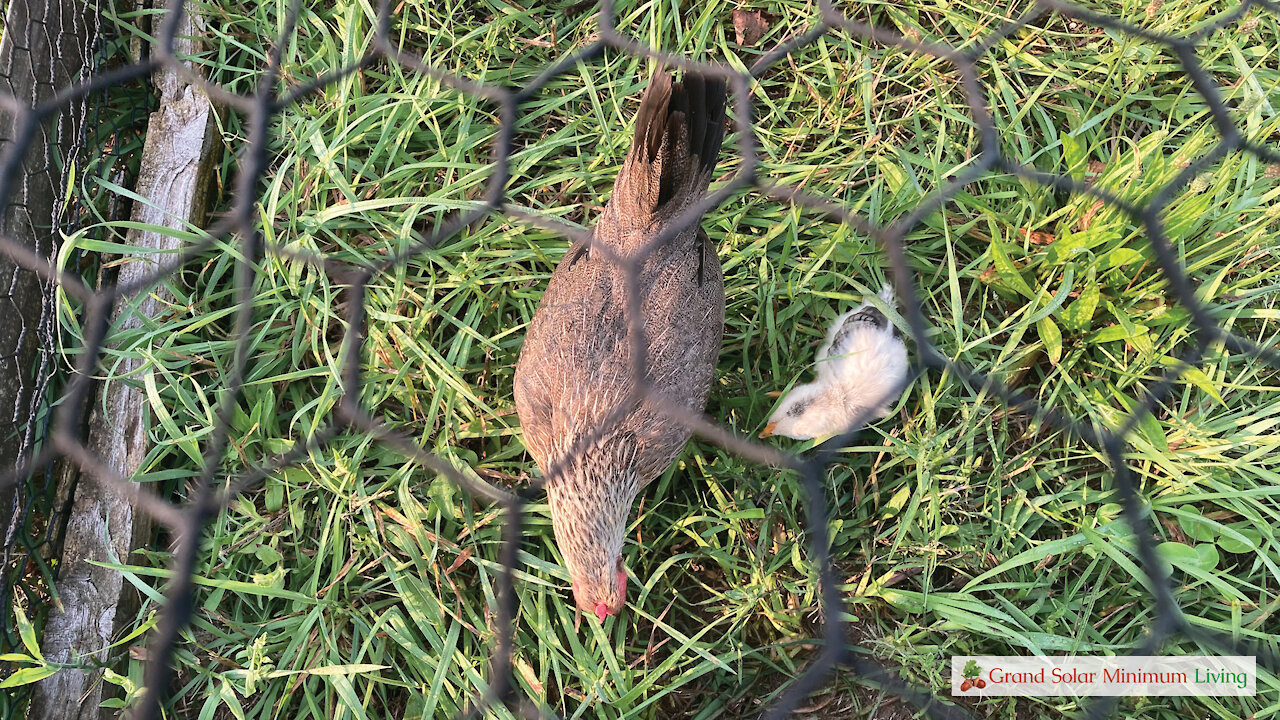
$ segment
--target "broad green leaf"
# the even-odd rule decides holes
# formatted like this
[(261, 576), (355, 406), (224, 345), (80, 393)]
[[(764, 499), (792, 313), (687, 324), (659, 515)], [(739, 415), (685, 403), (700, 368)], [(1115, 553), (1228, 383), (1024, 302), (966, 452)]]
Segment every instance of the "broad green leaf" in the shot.
[(1095, 515), (1099, 525), (1105, 525), (1111, 523), (1121, 516), (1123, 512), (1123, 508), (1120, 504), (1114, 503), (1106, 503), (1098, 507)]
[(1049, 317), (1040, 320), (1037, 324), (1038, 334), (1045, 347), (1046, 353), (1051, 363), (1056, 366), (1060, 362), (1062, 354), (1062, 336), (1058, 327)]
[(1121, 391), (1113, 389), (1113, 394), (1128, 413), (1140, 413), (1136, 419), (1134, 425), (1137, 436), (1147, 441), (1154, 449), (1163, 454), (1169, 453), (1168, 441), (1164, 427), (1156, 416), (1151, 412), (1139, 409), (1139, 403)]
[(1153, 447), (1163, 454), (1169, 453), (1168, 439), (1164, 428), (1157, 417), (1150, 412), (1143, 411), (1137, 423), (1137, 429), (1140, 435)]
[(1188, 514), (1178, 514), (1177, 519), (1179, 526), (1188, 537), (1199, 542), (1212, 542), (1219, 536), (1218, 530), (1214, 524), (1200, 516), (1200, 510), (1192, 505), (1183, 505), (1178, 509)]
[(868, 588), (868, 595), (881, 598), (890, 605), (904, 613), (913, 614), (923, 614), (926, 610), (926, 606), (917, 594), (891, 589), (880, 590), (876, 587)]
[(978, 588), (981, 582), (1006, 572), (1022, 565), (1038, 562), (1051, 555), (1062, 554), (1086, 545), (1090, 541), (1083, 535), (1078, 534), (1069, 537), (1045, 542), (1021, 553), (975, 578), (965, 585), (963, 592), (970, 592)]
[(1030, 299), (1035, 297), (1035, 294), (1024, 278), (1021, 273), (1009, 258), (999, 240), (993, 239), (990, 245), (993, 265), (999, 278), (1012, 289)]
[(228, 681), (224, 679), (222, 685), (219, 690), (218, 694), (227, 709), (236, 720), (245, 720), (245, 712), (234, 690)]
[(1194, 367), (1183, 369), (1181, 376), (1183, 380), (1195, 386), (1217, 401), (1220, 404), (1225, 404), (1225, 402), (1219, 393), (1216, 386), (1201, 369)]
[(1119, 340), (1133, 340), (1139, 337), (1147, 335), (1149, 329), (1145, 326), (1131, 323), (1129, 327), (1122, 325), (1116, 325), (1103, 328), (1092, 335), (1089, 340), (1095, 343), (1101, 343)]
[(283, 482), (275, 476), (271, 476), (266, 479), (265, 484), (265, 509), (269, 512), (277, 512), (281, 510), (283, 506), (285, 493), (285, 488)]
[(886, 162), (879, 163), (878, 168), (880, 173), (885, 181), (892, 195), (896, 195), (908, 183), (908, 177), (906, 172), (901, 166), (894, 162)]
[(1098, 246), (1120, 240), (1121, 236), (1118, 231), (1104, 226), (1100, 226), (1077, 232), (1064, 234), (1058, 237), (1053, 244), (1049, 246), (1046, 260), (1049, 264), (1058, 265), (1068, 261)]
[(1060, 135), (1063, 152), (1064, 165), (1068, 174), (1078, 180), (1083, 180), (1087, 169), (1087, 150), (1085, 138), (1068, 132)]
[(41, 653), (38, 640), (34, 629), (21, 607), (15, 603), (13, 607), (13, 615), (18, 628), (21, 641), (23, 645), (27, 650), (38, 662), (43, 663), (44, 659)]
[(1121, 326), (1115, 325), (1103, 328), (1092, 335), (1089, 340), (1094, 343), (1102, 343), (1125, 339), (1129, 336), (1128, 330)]
[(883, 517), (889, 517), (896, 514), (901, 511), (910, 497), (910, 491), (911, 489), (909, 485), (903, 485), (891, 498), (886, 505), (886, 509)]
[(1077, 299), (1059, 315), (1059, 319), (1067, 333), (1075, 335), (1085, 332), (1090, 328), (1092, 319), (1101, 297), (1099, 284), (1096, 282), (1095, 273), (1091, 270)]
[(127, 693), (133, 692), (136, 688), (135, 683), (130, 678), (121, 675), (110, 668), (106, 668), (102, 677), (103, 681), (120, 687)]
[(60, 668), (53, 666), (38, 666), (40, 667), (25, 668), (17, 671), (0, 683), (0, 688), (5, 688), (21, 686), (37, 682), (58, 672)]
[(1196, 367), (1187, 365), (1176, 358), (1169, 356), (1161, 356), (1156, 360), (1163, 366), (1176, 369), (1182, 380), (1198, 388), (1221, 404), (1225, 404), (1217, 389), (1216, 385), (1203, 371)]
[(1246, 523), (1237, 523), (1227, 527), (1235, 533), (1223, 532), (1216, 539), (1218, 546), (1225, 552), (1237, 554), (1255, 553), (1263, 540), (1260, 532)]
[(1144, 325), (1136, 324), (1127, 314), (1108, 302), (1109, 308), (1121, 327), (1125, 328), (1127, 334), (1125, 338), (1131, 345), (1143, 353), (1148, 354), (1154, 352), (1154, 345), (1150, 337), (1148, 328)]
[(1158, 555), (1175, 567), (1180, 569), (1193, 568), (1198, 568), (1200, 564), (1200, 557), (1195, 548), (1182, 543), (1169, 541), (1162, 543), (1156, 547)]
[(1215, 569), (1219, 562), (1220, 558), (1217, 548), (1210, 543), (1197, 544), (1195, 548), (1198, 558), (1199, 565), (1202, 569), (1209, 570)]
[(1127, 265), (1143, 260), (1142, 253), (1131, 248), (1120, 247), (1110, 251), (1103, 258), (1102, 266), (1106, 268), (1113, 268)]

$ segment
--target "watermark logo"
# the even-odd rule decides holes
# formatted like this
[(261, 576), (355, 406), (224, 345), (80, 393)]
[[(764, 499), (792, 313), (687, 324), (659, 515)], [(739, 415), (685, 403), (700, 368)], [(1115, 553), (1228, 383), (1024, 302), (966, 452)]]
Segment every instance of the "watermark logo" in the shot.
[(1069, 696), (1254, 696), (1256, 688), (1256, 659), (1248, 656), (1180, 656), (1174, 657), (1142, 656), (1112, 657), (1090, 656), (1080, 657), (954, 656), (951, 667), (952, 696)]
[(986, 687), (986, 680), (982, 678), (982, 667), (974, 660), (969, 658), (964, 667), (962, 673), (964, 678), (960, 686), (960, 692), (967, 692), (975, 687), (980, 690)]

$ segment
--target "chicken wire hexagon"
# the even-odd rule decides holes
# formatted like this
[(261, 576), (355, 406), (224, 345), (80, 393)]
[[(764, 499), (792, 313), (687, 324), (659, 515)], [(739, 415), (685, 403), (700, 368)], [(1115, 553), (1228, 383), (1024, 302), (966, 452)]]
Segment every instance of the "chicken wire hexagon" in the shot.
[[(264, 474), (302, 459), (301, 451), (284, 454), (267, 467), (249, 472), (241, 481), (232, 483), (230, 496), (214, 492), (211, 481), (220, 452), (226, 443), (232, 404), (244, 377), (246, 360), (243, 346), (228, 376), (229, 401), (222, 404), (206, 456), (205, 471), (188, 511), (181, 518), (169, 517), (185, 530), (174, 565), (176, 581), (170, 592), (171, 602), (155, 641), (147, 696), (141, 709), (142, 717), (153, 717), (159, 706), (159, 695), (167, 683), (166, 658), (191, 611), (190, 602), (192, 564), (200, 528), (236, 490), (248, 487)], [(698, 418), (684, 418), (690, 425), (755, 459), (777, 461), (800, 470), (809, 496), (809, 527), (820, 578), (826, 622), (822, 654), (774, 708), (770, 716), (780, 716), (798, 704), (808, 690), (812, 690), (826, 674), (841, 664), (879, 678), (881, 671), (867, 667), (846, 650), (838, 611), (841, 601), (831, 575), (831, 559), (826, 549), (826, 521), (820, 469), (833, 459), (833, 452), (850, 438), (840, 437), (807, 459), (781, 459), (758, 446), (747, 445)], [(251, 319), (253, 269), (250, 262), (264, 248), (256, 229), (252, 201), (265, 168), (266, 132), (270, 116), (281, 107), (330, 80), (368, 65), (373, 56), (363, 57), (353, 66), (336, 71), (334, 78), (327, 77), (292, 90), (279, 100), (272, 97), (279, 57), (279, 42), (255, 97), (226, 97), (228, 103), (251, 111), (251, 132), (234, 214), (213, 236), (237, 230), (247, 259), (239, 263), (238, 279), (237, 328), (246, 330)], [(842, 208), (820, 198), (806, 197), (788, 188), (774, 188), (770, 191), (818, 208), (856, 226), (865, 228), (885, 244), (901, 289), (912, 287), (901, 245), (907, 231), (981, 173), (996, 167), (1053, 185), (1066, 186), (1070, 181), (1059, 176), (1047, 177), (999, 158), (970, 57), (948, 47), (929, 46), (926, 50), (956, 62), (967, 86), (975, 120), (982, 129), (982, 162), (953, 185), (920, 202), (911, 213), (885, 228), (871, 228)], [(360, 384), (359, 351), (366, 322), (365, 293), (370, 280), (385, 268), (355, 268), (348, 277), (352, 291), (344, 375), (348, 401), (339, 408), (343, 418), (355, 428), (377, 435), (381, 440), (405, 449), (436, 471), (453, 475), (438, 460), (367, 415), (359, 406), (353, 392)], [(510, 659), (511, 585), (519, 534), (520, 499), (500, 499), (512, 515), (506, 526), (500, 586), (499, 641), (491, 672), (491, 692), (474, 709), (474, 715), (488, 702), (503, 700), (534, 714), (539, 712), (518, 703), (509, 692)], [(1189, 306), (1206, 337), (1226, 341), (1234, 348), (1277, 361), (1266, 349), (1225, 336), (1188, 291), (1182, 269), (1170, 255), (1160, 231), (1159, 210), (1167, 198), (1159, 199), (1140, 213), (1160, 257), (1160, 263), (1180, 299)], [(1100, 441), (1112, 458), (1125, 504), (1125, 513), (1138, 531), (1142, 564), (1150, 573), (1160, 568), (1149, 546), (1149, 535), (1141, 531), (1142, 508), (1124, 459), (1121, 436), (1108, 432), (1093, 438)], [(492, 211), (502, 204), (517, 98), (502, 90), (494, 95), (502, 108), (502, 130), (499, 134), (495, 178), (484, 207)], [(1242, 139), (1231, 123), (1222, 121), (1223, 107), (1196, 72), (1193, 50), (1174, 44), (1180, 59), (1214, 109), (1226, 145), (1242, 148), (1264, 157), (1276, 157), (1269, 149)], [(1158, 617), (1150, 648), (1174, 630), (1191, 631), (1172, 605), (1167, 586), (1154, 583)], [(99, 296), (80, 289), (84, 300), (91, 305), (89, 328), (102, 328), (113, 299), (130, 289), (118, 288)], [(824, 22), (879, 40), (902, 43), (878, 30), (843, 18), (829, 6), (824, 9)], [(389, 268), (480, 216), (467, 213), (387, 264)], [(56, 447), (91, 470), (96, 461), (82, 456), (69, 426), (61, 425), (55, 437)], [(157, 62), (134, 66), (101, 78), (94, 88), (173, 62), (170, 51), (162, 51)], [(938, 704), (903, 684), (895, 690), (906, 699), (929, 705), (929, 715), (943, 718), (959, 712)], [(923, 348), (928, 346), (919, 304), (911, 292), (906, 308), (914, 335)], [(90, 333), (83, 376), (90, 377), (105, 328)], [(435, 70), (384, 48), (380, 51), (419, 72), (430, 74)], [(652, 53), (615, 33), (606, 41), (630, 52)], [(385, 39), (390, 5), (384, 1), (380, 9), (379, 36)], [(4, 251), (31, 265), (35, 259), (6, 243)], [(812, 31), (782, 46), (783, 50), (813, 40), (818, 31)], [(936, 354), (924, 353), (926, 363), (957, 369)], [(613, 33), (611, 7), (605, 3), (604, 35)], [(172, 5), (169, 28), (174, 28), (183, 4), (178, 0)], [(1255, 0), (1244, 5), (1276, 10), (1274, 2)], [(738, 88), (745, 91), (745, 81), (739, 73), (727, 72)], [(1057, 0), (1045, 0), (1044, 5), (1059, 10), (1072, 8)], [(1013, 395), (1001, 395), (1029, 408), (1032, 404)], [(749, 163), (752, 159), (750, 142), (743, 149)], [(68, 288), (78, 287), (76, 280), (62, 279)], [(705, 204), (708, 208), (728, 195), (722, 195)], [(87, 381), (73, 392), (83, 394)], [(329, 263), (321, 262), (327, 271), (336, 270)], [(774, 62), (786, 53), (769, 55)], [(172, 45), (173, 31), (168, 32), (168, 46)], [(752, 176), (749, 170), (741, 179), (745, 182)], [(1184, 173), (1183, 183), (1194, 173)], [(75, 96), (75, 90), (61, 100)], [(549, 73), (563, 70), (554, 66)]]

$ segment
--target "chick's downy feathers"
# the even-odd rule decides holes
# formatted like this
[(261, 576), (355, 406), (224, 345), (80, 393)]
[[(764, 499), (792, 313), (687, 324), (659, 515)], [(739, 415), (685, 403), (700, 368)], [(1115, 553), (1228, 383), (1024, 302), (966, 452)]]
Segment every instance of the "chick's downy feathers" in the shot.
[[(828, 331), (825, 341), (816, 355), (816, 377), (813, 382), (796, 386), (784, 397), (760, 436), (780, 435), (797, 439), (809, 439), (835, 435), (854, 429), (851, 425), (860, 418), (888, 416), (904, 384), (908, 368), (906, 349), (901, 335), (885, 315), (869, 300), (838, 317)], [(891, 306), (897, 304), (892, 287), (886, 285), (879, 294), (879, 298)]]

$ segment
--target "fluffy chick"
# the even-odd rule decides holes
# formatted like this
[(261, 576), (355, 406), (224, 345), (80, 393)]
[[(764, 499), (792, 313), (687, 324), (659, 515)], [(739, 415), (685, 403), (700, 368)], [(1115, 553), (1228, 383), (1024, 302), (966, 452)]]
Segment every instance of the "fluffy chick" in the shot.
[[(816, 380), (795, 387), (784, 398), (759, 437), (778, 435), (804, 440), (834, 435), (849, 431), (856, 418), (866, 417), (869, 410), (876, 418), (888, 415), (901, 390), (908, 368), (907, 354), (902, 336), (886, 316), (869, 301), (864, 301), (860, 306), (840, 316), (832, 325), (816, 358)], [(886, 285), (878, 295), (891, 306), (897, 306), (892, 286)]]

